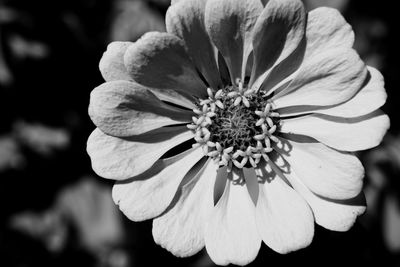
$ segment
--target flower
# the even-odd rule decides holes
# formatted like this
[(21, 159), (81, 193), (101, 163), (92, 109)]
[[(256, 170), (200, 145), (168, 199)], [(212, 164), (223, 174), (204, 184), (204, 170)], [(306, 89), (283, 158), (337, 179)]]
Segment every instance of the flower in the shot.
[(166, 17), (167, 33), (150, 32), (134, 43), (112, 42), (100, 61), (100, 69), (106, 82), (91, 92), (89, 113), (97, 128), (89, 137), (87, 149), (95, 172), (105, 178), (117, 180), (113, 188), (113, 198), (127, 217), (136, 222), (153, 218), (154, 241), (177, 256), (190, 256), (205, 247), (212, 260), (218, 264), (247, 264), (257, 256), (262, 241), (274, 251), (286, 253), (306, 247), (311, 243), (314, 232), (314, 222), (330, 230), (347, 231), (366, 208), (361, 190), (364, 168), (353, 152), (378, 146), (389, 126), (389, 118), (378, 109), (387, 101), (382, 76), (376, 69), (366, 66), (352, 48), (354, 36), (351, 28), (336, 9), (318, 8), (307, 14), (300, 0), (270, 0), (263, 4), (258, 0), (177, 0), (169, 7)]

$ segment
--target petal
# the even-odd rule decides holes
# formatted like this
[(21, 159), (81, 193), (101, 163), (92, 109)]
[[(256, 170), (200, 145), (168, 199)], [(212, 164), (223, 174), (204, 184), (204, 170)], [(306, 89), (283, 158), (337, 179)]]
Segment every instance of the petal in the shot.
[(258, 179), (254, 168), (243, 168), (243, 171), (246, 183), (247, 188), (251, 198), (254, 204), (256, 205), (258, 198), (259, 190)]
[(362, 188), (364, 173), (364, 169), (357, 157), (352, 154), (337, 151), (319, 143), (301, 143), (291, 140), (279, 139), (286, 149), (274, 148), (280, 153), (290, 166), (289, 169), (297, 174), (302, 181), (311, 191), (320, 196), (327, 198), (339, 200), (348, 199), (355, 197), (359, 194)]
[(366, 80), (368, 72), (365, 65), (355, 51), (351, 49), (346, 50), (340, 49), (330, 50), (325, 53), (316, 55), (305, 62), (303, 64), (297, 72), (295, 77), (287, 88), (272, 97), (276, 108), (281, 108), (290, 106), (307, 105), (334, 105), (345, 102), (354, 96), (362, 87)]
[(160, 100), (172, 103), (173, 104), (187, 108), (192, 110), (197, 107), (194, 103), (195, 103), (195, 98), (189, 96), (181, 92), (176, 91), (167, 89), (163, 90), (159, 90), (152, 88), (148, 88), (153, 94), (157, 96)]
[(339, 49), (337, 48), (347, 49), (352, 47), (354, 43), (354, 33), (351, 26), (348, 24), (338, 10), (326, 7), (321, 7), (313, 10), (308, 13), (307, 29), (306, 32), (307, 40), (306, 59), (312, 56), (323, 53), (331, 49)]
[(326, 106), (294, 106), (278, 110), (280, 115), (289, 116), (298, 115), (311, 112), (339, 117), (352, 118), (362, 116), (370, 113), (378, 109), (386, 102), (387, 96), (384, 86), (384, 80), (382, 74), (377, 69), (368, 66), (369, 74), (368, 80), (365, 86), (362, 87), (356, 94), (356, 95), (346, 102), (338, 105), (325, 107)]
[(387, 96), (384, 86), (384, 79), (381, 73), (376, 69), (372, 67), (368, 67), (370, 78), (368, 82), (353, 98), (346, 102), (340, 105), (330, 108), (318, 111), (317, 113), (341, 117), (356, 117), (368, 114), (376, 110), (382, 106), (386, 102)]
[(278, 176), (276, 175), (270, 177), (261, 177), (265, 182), (259, 184), (259, 196), (256, 208), (256, 219), (258, 230), (265, 244), (275, 251), (283, 254), (303, 248), (309, 245), (312, 241), (314, 233), (314, 218), (310, 208), (302, 197), (289, 186)]
[(155, 242), (175, 255), (181, 257), (191, 256), (201, 250), (204, 246), (204, 228), (207, 220), (214, 206), (213, 199), (213, 189), (218, 167), (213, 161), (209, 160), (197, 174), (193, 179), (182, 187), (179, 192), (179, 198), (176, 204), (162, 216), (153, 220), (153, 235)]
[(203, 75), (210, 86), (215, 89), (219, 88), (222, 82), (221, 81), (214, 53), (214, 47), (205, 29), (204, 18), (205, 7), (207, 0), (186, 0), (170, 6), (166, 14), (166, 26), (168, 32), (177, 36), (183, 40), (193, 61), (197, 68)]
[(105, 178), (119, 180), (126, 179), (142, 173), (147, 170), (164, 154), (169, 150), (193, 137), (193, 133), (184, 126), (162, 128), (156, 132), (145, 133), (142, 138), (135, 137), (123, 138), (118, 138), (107, 135), (97, 128), (89, 137), (87, 144), (87, 151), (91, 158), (92, 166), (93, 170), (100, 176)]
[(389, 127), (390, 123), (388, 116), (379, 111), (356, 118), (347, 118), (333, 117), (325, 115), (311, 115), (290, 119), (283, 120), (281, 126), (281, 132), (286, 133), (304, 135), (309, 136), (333, 148), (346, 151), (356, 151), (368, 149), (377, 146), (382, 140)]
[(121, 80), (132, 80), (131, 76), (128, 73), (124, 64), (124, 55), (128, 47), (134, 43), (130, 42), (112, 42), (107, 46), (107, 50), (104, 53), (100, 61), (99, 66), (100, 71), (103, 77), (106, 81)]
[[(250, 82), (250, 86), (255, 82), (255, 87), (258, 88), (268, 75), (269, 77), (263, 86), (264, 90), (268, 90), (288, 75), (298, 68), (302, 61), (302, 56), (305, 48), (300, 46), (304, 39), (306, 20), (306, 12), (303, 3), (299, 0), (270, 0), (267, 4), (260, 16), (254, 28), (253, 38), (254, 56), (254, 63)], [(275, 65), (275, 69), (269, 74), (269, 70)]]
[(132, 221), (141, 221), (153, 218), (164, 212), (171, 202), (182, 180), (192, 167), (203, 157), (203, 151), (199, 148), (189, 150), (174, 157), (157, 161), (151, 169), (140, 175), (129, 180), (121, 181), (116, 182), (113, 188), (112, 194), (114, 202), (118, 205), (122, 212)]
[(316, 223), (327, 229), (335, 231), (347, 231), (352, 227), (359, 215), (363, 214), (366, 209), (365, 200), (362, 193), (357, 198), (340, 201), (334, 201), (317, 196), (308, 189), (297, 175), (293, 171), (289, 174), (285, 174), (285, 175), (293, 187), (308, 203), (313, 211)]
[[(230, 180), (228, 180), (223, 194), (214, 208), (211, 215), (205, 230), (205, 242), (207, 251), (212, 260), (219, 265), (226, 265), (230, 263), (241, 265), (247, 264), (254, 260), (258, 253), (261, 243), (261, 239), (256, 228), (255, 215), (255, 207), (250, 197), (245, 184), (235, 183)], [(243, 172), (239, 175), (243, 176)]]
[(223, 56), (227, 64), (231, 76), (231, 80), (235, 85), (237, 77), (244, 81), (244, 78), (247, 60), (252, 50), (251, 36), (251, 32), (257, 19), (263, 8), (260, 0), (208, 0), (206, 5), (205, 20), (206, 29), (211, 39), (220, 52)]
[(146, 88), (133, 82), (123, 81), (112, 81), (103, 84), (94, 89), (91, 94), (89, 109), (89, 114), (94, 124), (104, 132), (110, 135), (117, 136), (128, 136), (141, 134), (167, 125), (180, 124), (190, 121), (192, 112), (174, 107), (166, 104), (161, 101), (152, 93)]
[(150, 32), (144, 35), (135, 43), (129, 47), (125, 54), (124, 59), (125, 65), (129, 73), (135, 81), (154, 90), (162, 92), (169, 90), (177, 91), (181, 93), (201, 97), (207, 96), (205, 84), (201, 80), (196, 71), (194, 66), (186, 52), (184, 42), (174, 35), (169, 33)]

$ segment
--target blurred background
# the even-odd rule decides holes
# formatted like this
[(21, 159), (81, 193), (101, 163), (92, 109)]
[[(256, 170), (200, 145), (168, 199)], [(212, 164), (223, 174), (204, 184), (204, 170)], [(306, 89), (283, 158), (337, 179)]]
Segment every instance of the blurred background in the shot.
[[(165, 265), (184, 266), (214, 266), (204, 251), (190, 258), (178, 259), (154, 243), (151, 233), (151, 222), (134, 223), (125, 218), (111, 200), (111, 183), (94, 175), (85, 149), (87, 137), (95, 127), (87, 115), (90, 91), (103, 82), (97, 65), (108, 43), (114, 40), (127, 40), (134, 41), (147, 31), (164, 31), (164, 16), (170, 0), (0, 0), (0, 232), (0, 266), (105, 266), (116, 267)], [(385, 77), (389, 98), (383, 109), (391, 118), (391, 128), (380, 147), (359, 154), (366, 169), (365, 191), (369, 209), (348, 233), (335, 233), (317, 226), (314, 241), (309, 248), (287, 255), (278, 255), (264, 245), (252, 266), (272, 264), (342, 265), (363, 265), (400, 266), (400, 150), (399, 117), (396, 112), (396, 103), (399, 93), (400, 66), (396, 1), (342, 0), (306, 0), (308, 10), (321, 6), (332, 6), (340, 10), (353, 27), (356, 34), (355, 47), (366, 62), (380, 70)]]

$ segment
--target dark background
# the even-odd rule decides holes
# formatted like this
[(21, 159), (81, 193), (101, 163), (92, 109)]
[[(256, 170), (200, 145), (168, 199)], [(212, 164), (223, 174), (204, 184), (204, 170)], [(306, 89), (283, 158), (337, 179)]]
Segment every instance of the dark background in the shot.
[[(155, 244), (151, 235), (151, 222), (134, 223), (125, 218), (111, 200), (111, 183), (96, 176), (91, 169), (90, 162), (85, 150), (87, 137), (95, 127), (87, 115), (90, 90), (103, 82), (98, 67), (98, 63), (108, 43), (114, 40), (136, 40), (145, 32), (153, 30), (164, 31), (164, 14), (169, 4), (169, 0), (4, 0), (0, 2), (0, 232), (0, 266), (110, 266), (114, 267), (167, 265), (182, 266), (213, 266), (205, 252), (186, 259), (176, 258)], [(313, 244), (306, 249), (287, 255), (278, 255), (263, 245), (257, 258), (251, 265), (274, 266), (299, 265), (340, 266), (361, 265), (400, 266), (400, 141), (397, 105), (400, 73), (399, 69), (398, 12), (396, 1), (334, 0), (326, 1), (305, 1), (309, 10), (321, 5), (338, 7), (355, 30), (356, 36), (355, 47), (365, 61), (383, 72), (389, 97), (383, 109), (391, 117), (391, 128), (380, 147), (359, 154), (366, 168), (365, 191), (368, 203), (368, 210), (348, 233), (335, 233), (317, 226)]]

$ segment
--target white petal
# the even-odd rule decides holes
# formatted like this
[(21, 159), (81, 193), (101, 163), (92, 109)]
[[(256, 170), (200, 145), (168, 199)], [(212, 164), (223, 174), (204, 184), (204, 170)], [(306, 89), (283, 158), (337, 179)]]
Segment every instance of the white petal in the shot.
[(289, 164), (289, 168), (294, 171), (309, 189), (320, 196), (332, 199), (349, 199), (357, 196), (360, 192), (362, 188), (364, 173), (364, 169), (357, 157), (350, 153), (340, 152), (319, 143), (300, 143), (290, 140), (280, 139), (281, 142), (285, 143), (286, 150), (275, 148)]
[(213, 196), (213, 190), (218, 166), (213, 161), (209, 160), (192, 180), (183, 186), (178, 192), (179, 198), (174, 206), (163, 215), (153, 220), (153, 235), (155, 242), (175, 255), (181, 257), (191, 256), (201, 250), (204, 246), (204, 230), (206, 221), (209, 217), (211, 212), (214, 207)]
[(365, 200), (362, 192), (357, 198), (348, 200), (338, 201), (334, 201), (322, 198), (312, 193), (303, 183), (293, 171), (289, 174), (285, 174), (293, 187), (308, 203), (313, 211), (316, 223), (327, 229), (335, 231), (347, 231), (352, 227), (359, 215), (363, 214), (366, 208)]
[(170, 6), (166, 14), (166, 23), (167, 31), (177, 36), (183, 40), (188, 50), (188, 54), (192, 59), (197, 68), (202, 74), (208, 83), (213, 88), (219, 88), (221, 81), (214, 52), (215, 47), (213, 46), (209, 37), (205, 29), (204, 18), (205, 7), (207, 0), (186, 0)]
[(356, 117), (368, 114), (376, 110), (382, 106), (386, 102), (387, 96), (384, 86), (384, 79), (381, 73), (376, 69), (372, 67), (368, 67), (370, 78), (368, 82), (353, 98), (346, 102), (340, 105), (330, 108), (321, 110), (316, 112), (318, 113), (335, 116), (342, 117)]
[(325, 53), (315, 55), (305, 62), (302, 65), (295, 75), (288, 87), (272, 97), (276, 108), (305, 105), (314, 105), (321, 106), (334, 105), (345, 102), (354, 96), (362, 87), (366, 80), (368, 72), (365, 65), (355, 51), (351, 49), (346, 50), (340, 49), (330, 50)]
[(326, 7), (321, 7), (313, 10), (308, 13), (308, 17), (306, 34), (307, 38), (307, 46), (305, 60), (314, 55), (320, 54), (332, 49), (336, 49), (340, 48), (347, 49), (352, 47), (354, 42), (354, 33), (351, 26), (348, 24), (338, 10)]
[(146, 133), (142, 136), (137, 136), (134, 138), (118, 138), (107, 135), (97, 128), (89, 137), (87, 144), (87, 151), (91, 158), (92, 168), (99, 176), (110, 179), (120, 180), (133, 177), (147, 170), (164, 154), (172, 148), (188, 140), (193, 137), (193, 133), (184, 126), (161, 128), (159, 131)]
[(296, 106), (280, 109), (278, 111), (281, 116), (291, 116), (314, 112), (313, 113), (323, 114), (340, 117), (351, 118), (362, 116), (370, 113), (381, 107), (386, 101), (387, 95), (384, 86), (384, 80), (382, 74), (375, 68), (368, 66), (369, 74), (367, 83), (348, 101), (338, 105), (333, 106), (312, 106), (308, 105), (304, 106)]
[(261, 243), (261, 239), (257, 230), (255, 219), (255, 207), (250, 197), (245, 184), (235, 184), (230, 180), (228, 180), (223, 194), (214, 208), (206, 228), (205, 237), (206, 249), (211, 259), (218, 265), (226, 265), (230, 263), (238, 265), (245, 265), (254, 260), (258, 253)]
[(99, 68), (103, 77), (106, 81), (121, 80), (132, 80), (132, 79), (126, 69), (123, 58), (126, 51), (129, 46), (133, 44), (132, 42), (112, 42), (107, 46), (107, 50), (104, 53), (101, 59), (99, 64)]
[(153, 218), (161, 214), (170, 204), (182, 180), (192, 167), (203, 157), (203, 151), (199, 148), (195, 148), (187, 151), (172, 158), (159, 160), (146, 172), (129, 180), (119, 181), (114, 185), (112, 193), (114, 201), (128, 218), (134, 221), (141, 221)]
[(356, 118), (346, 118), (332, 117), (325, 115), (311, 115), (290, 119), (282, 120), (281, 129), (280, 131), (284, 133), (297, 134), (309, 136), (329, 146), (339, 150), (348, 151), (354, 151), (365, 150), (377, 146), (382, 140), (389, 127), (390, 123), (388, 116), (379, 111)]
[(236, 78), (244, 79), (247, 60), (252, 50), (252, 40), (251, 36), (252, 30), (257, 19), (263, 8), (261, 2), (258, 0), (208, 0), (206, 5), (205, 20), (206, 29), (211, 39), (220, 52), (223, 56), (227, 64), (231, 77), (232, 83), (235, 83)]
[(192, 112), (165, 104), (160, 100), (147, 88), (140, 85), (134, 82), (122, 81), (112, 81), (100, 85), (91, 92), (89, 108), (89, 114), (94, 124), (104, 132), (110, 135), (122, 137), (141, 134), (167, 125), (180, 124), (191, 121)]
[(259, 196), (256, 208), (256, 220), (258, 229), (265, 244), (278, 253), (286, 253), (300, 249), (309, 245), (312, 241), (314, 233), (314, 218), (310, 208), (302, 197), (285, 183), (281, 178), (276, 175), (271, 177), (264, 177), (264, 182), (259, 184)]
[(263, 89), (267, 91), (298, 68), (302, 61), (304, 50), (304, 44), (303, 40), (305, 36), (306, 12), (303, 3), (299, 0), (270, 0), (267, 4), (257, 20), (253, 33), (253, 45), (254, 49), (253, 53), (254, 63), (249, 85), (252, 86), (255, 81), (254, 87), (257, 88), (264, 82)]

